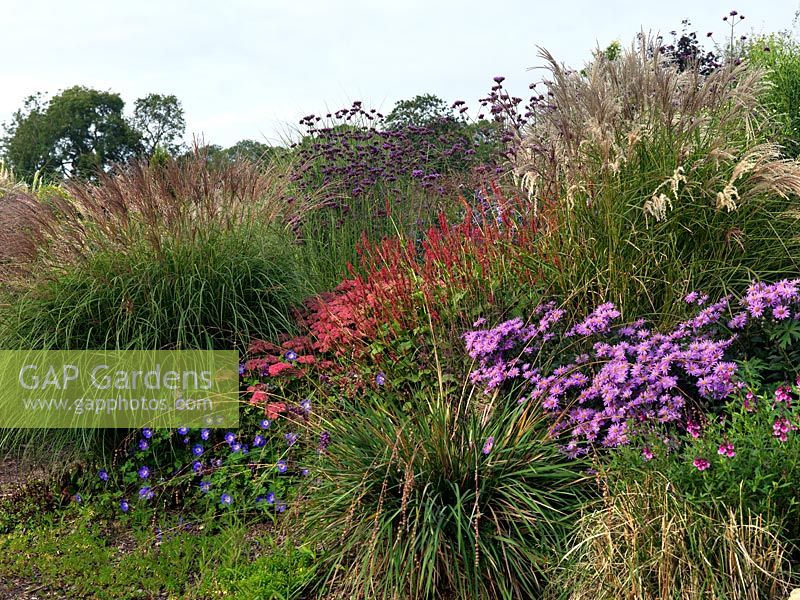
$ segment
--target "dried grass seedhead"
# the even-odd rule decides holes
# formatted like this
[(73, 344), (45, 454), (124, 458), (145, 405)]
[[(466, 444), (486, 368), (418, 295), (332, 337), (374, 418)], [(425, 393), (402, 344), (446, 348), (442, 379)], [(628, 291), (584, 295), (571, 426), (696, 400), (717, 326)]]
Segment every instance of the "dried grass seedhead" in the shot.
[[(759, 143), (759, 133), (770, 124), (757, 99), (766, 86), (761, 69), (745, 64), (729, 64), (705, 76), (695, 67), (681, 71), (656, 50), (651, 38), (642, 33), (635, 44), (612, 60), (600, 52), (581, 73), (566, 68), (544, 49), (539, 52), (546, 64), (549, 104), (542, 104), (518, 141), (520, 148), (513, 160), (514, 174), (537, 207), (568, 197), (574, 203), (576, 190), (585, 190), (587, 203), (591, 205), (597, 195), (617, 186), (621, 171), (629, 164), (631, 172), (641, 172), (641, 165), (664, 165), (659, 181), (641, 200), (645, 214), (660, 221), (679, 198), (679, 186), (691, 185), (702, 170), (702, 185), (719, 180), (719, 186), (706, 192), (721, 209), (733, 210), (747, 198), (762, 193), (796, 194), (800, 167), (797, 162), (780, 160), (778, 147)], [(709, 169), (718, 173), (709, 177)]]
[(97, 249), (118, 249), (145, 242), (160, 254), (165, 239), (202, 243), (202, 236), (214, 231), (223, 231), (258, 224), (290, 229), (316, 202), (309, 194), (297, 199), (292, 196), (290, 176), (285, 168), (264, 166), (242, 161), (216, 168), (211, 166), (201, 151), (196, 150), (192, 156), (179, 160), (171, 159), (151, 164), (145, 161), (134, 162), (114, 173), (102, 174), (96, 182), (67, 181), (61, 190), (52, 191), (41, 198), (25, 193), (14, 193), (0, 202), (0, 246), (4, 249), (0, 259), (0, 280), (6, 281), (38, 271), (75, 264)]
[(618, 598), (628, 600), (651, 600), (657, 598), (683, 598), (687, 600), (723, 597), (735, 600), (756, 600), (760, 598), (783, 598), (788, 592), (788, 584), (779, 574), (787, 572), (790, 558), (788, 549), (776, 536), (773, 528), (760, 516), (745, 514), (741, 510), (728, 509), (725, 519), (700, 510), (683, 499), (666, 478), (657, 475), (644, 482), (628, 482), (608, 493), (604, 499), (604, 506), (586, 515), (581, 521), (575, 541), (567, 556), (569, 571), (565, 571), (565, 589), (571, 589), (570, 599)]

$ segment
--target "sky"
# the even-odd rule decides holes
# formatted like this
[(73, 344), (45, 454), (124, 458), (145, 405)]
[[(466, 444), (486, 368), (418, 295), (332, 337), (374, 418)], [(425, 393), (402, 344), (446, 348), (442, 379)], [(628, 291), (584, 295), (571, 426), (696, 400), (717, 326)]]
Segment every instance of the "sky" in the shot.
[(678, 29), (687, 17), (702, 36), (711, 31), (717, 41), (723, 42), (729, 27), (720, 19), (733, 9), (746, 16), (735, 35), (791, 30), (800, 0), (593, 0), (459, 0), (39, 0), (0, 0), (0, 122), (7, 122), (28, 96), (37, 91), (53, 93), (77, 84), (121, 94), (129, 111), (136, 99), (152, 92), (176, 95), (184, 106), (188, 140), (199, 139), (227, 147), (244, 138), (276, 144), (297, 132), (299, 118), (350, 105), (355, 100), (388, 113), (396, 101), (427, 92), (451, 102), (461, 98), (473, 107), (492, 85), (493, 76), (505, 75), (508, 89), (519, 96), (527, 92), (527, 84), (542, 77), (531, 69), (542, 65), (536, 47), (546, 47), (559, 61), (581, 68), (593, 49), (617, 39), (627, 46), (639, 30), (667, 33)]

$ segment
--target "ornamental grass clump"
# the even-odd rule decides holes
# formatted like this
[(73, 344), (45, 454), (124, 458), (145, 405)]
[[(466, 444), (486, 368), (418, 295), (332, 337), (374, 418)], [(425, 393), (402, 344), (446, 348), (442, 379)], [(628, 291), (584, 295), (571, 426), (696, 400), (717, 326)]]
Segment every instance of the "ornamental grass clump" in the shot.
[(650, 316), (672, 322), (681, 317), (679, 299), (692, 289), (704, 289), (713, 297), (745, 288), (754, 275), (775, 278), (797, 274), (800, 245), (800, 225), (794, 213), (800, 189), (800, 162), (784, 159), (773, 135), (775, 122), (761, 101), (766, 87), (763, 69), (746, 61), (732, 61), (708, 72), (690, 64), (679, 66), (644, 34), (632, 48), (613, 54), (598, 52), (583, 71), (570, 70), (544, 50), (541, 54), (547, 66), (547, 101), (535, 104), (528, 124), (522, 128), (512, 162), (517, 179), (548, 226), (540, 255), (557, 256), (560, 268), (551, 272), (552, 290), (559, 296), (590, 303), (615, 302), (627, 316)]
[(791, 557), (789, 545), (780, 539), (780, 529), (774, 522), (760, 515), (749, 514), (735, 506), (723, 508), (721, 516), (685, 499), (667, 478), (656, 472), (641, 481), (618, 480), (608, 491), (602, 507), (588, 513), (582, 518), (559, 570), (560, 574), (549, 597), (576, 600), (603, 598), (618, 598), (628, 600), (646, 600), (657, 598), (756, 600), (762, 598), (785, 598), (790, 590)]
[(418, 406), (411, 416), (392, 407), (392, 399), (346, 406), (325, 425), (330, 442), (322, 457), (301, 514), (312, 541), (321, 549), (319, 592), (345, 598), (537, 598), (557, 557), (568, 527), (584, 497), (582, 462), (567, 459), (549, 436), (546, 419), (530, 407), (503, 407), (480, 414), (469, 391), (461, 399), (440, 397), (432, 393), (427, 405)]
[(214, 169), (200, 153), (186, 160), (153, 163), (137, 162), (110, 174), (100, 174), (97, 183), (72, 181), (65, 183), (66, 195), (52, 195), (43, 200), (18, 193), (16, 211), (1, 212), (16, 228), (0, 225), (9, 258), (0, 265), (6, 295), (0, 339), (5, 347), (80, 349), (85, 348), (242, 348), (251, 335), (272, 336), (288, 328), (290, 307), (304, 297), (304, 280), (297, 267), (290, 226), (310, 207), (312, 201), (289, 200), (289, 178), (285, 173), (242, 162)]

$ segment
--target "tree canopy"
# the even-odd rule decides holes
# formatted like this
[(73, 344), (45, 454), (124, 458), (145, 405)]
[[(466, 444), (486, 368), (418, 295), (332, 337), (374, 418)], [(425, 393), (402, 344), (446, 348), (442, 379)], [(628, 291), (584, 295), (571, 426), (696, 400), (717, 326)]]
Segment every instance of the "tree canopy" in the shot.
[(140, 136), (123, 116), (124, 102), (118, 94), (76, 86), (63, 91), (47, 101), (41, 93), (30, 96), (5, 127), (6, 136), (3, 140), (5, 156), (20, 178), (31, 179), (37, 171), (45, 177), (64, 176), (91, 177), (100, 169), (107, 169), (110, 164), (126, 160), (135, 154), (140, 146)]
[(422, 94), (407, 100), (398, 101), (393, 109), (386, 117), (385, 122), (390, 128), (403, 128), (411, 126), (422, 127), (435, 127), (448, 122), (452, 123), (458, 119), (453, 115), (453, 111), (444, 100), (434, 94)]
[(163, 95), (152, 92), (143, 98), (137, 99), (134, 105), (132, 124), (141, 137), (142, 150), (147, 157), (152, 156), (158, 147), (162, 148), (168, 153), (175, 156), (182, 148), (181, 139), (185, 132), (186, 127), (182, 105), (175, 95)]

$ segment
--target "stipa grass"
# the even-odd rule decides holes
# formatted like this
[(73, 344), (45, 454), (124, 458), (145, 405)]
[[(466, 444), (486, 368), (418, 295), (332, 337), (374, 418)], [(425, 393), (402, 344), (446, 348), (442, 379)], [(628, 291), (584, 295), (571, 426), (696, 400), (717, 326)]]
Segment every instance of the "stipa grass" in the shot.
[(432, 395), (427, 406), (421, 406), (408, 418), (390, 408), (373, 405), (350, 406), (326, 426), (331, 440), (302, 516), (312, 540), (322, 548), (320, 587), (340, 598), (536, 598), (557, 553), (570, 519), (583, 499), (581, 462), (568, 460), (549, 437), (543, 417), (524, 409), (479, 413), (476, 399), (449, 399)]

